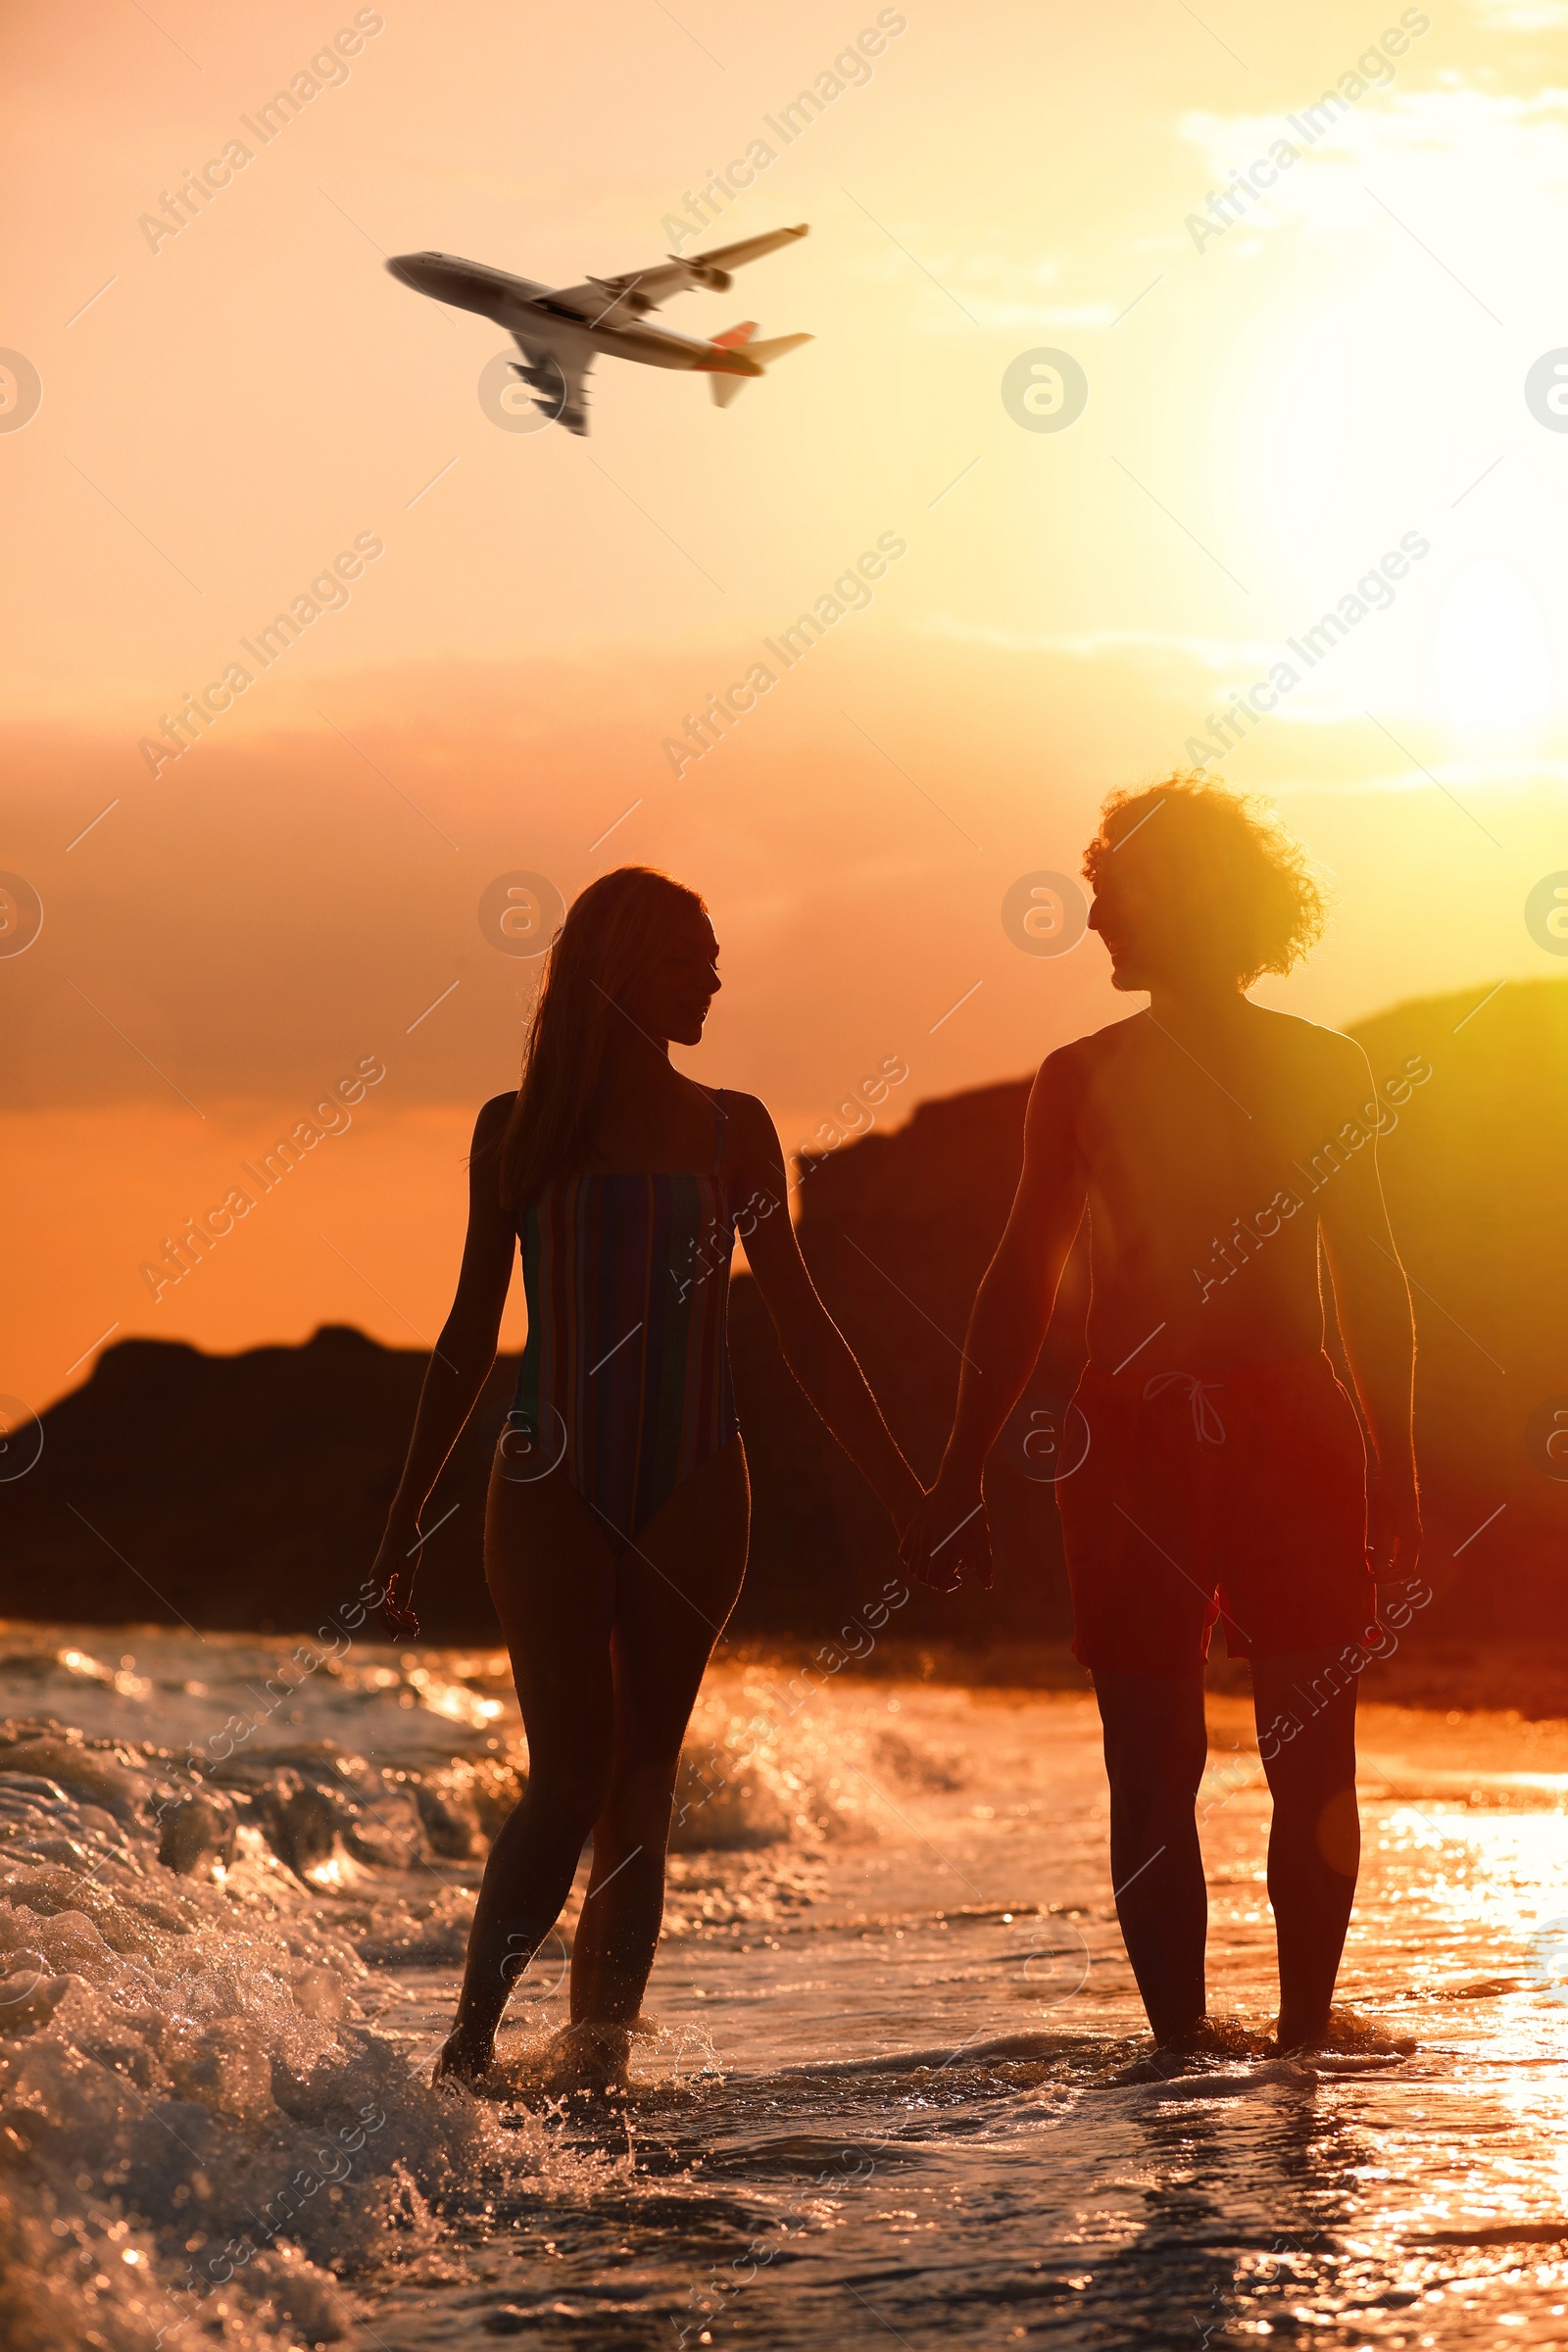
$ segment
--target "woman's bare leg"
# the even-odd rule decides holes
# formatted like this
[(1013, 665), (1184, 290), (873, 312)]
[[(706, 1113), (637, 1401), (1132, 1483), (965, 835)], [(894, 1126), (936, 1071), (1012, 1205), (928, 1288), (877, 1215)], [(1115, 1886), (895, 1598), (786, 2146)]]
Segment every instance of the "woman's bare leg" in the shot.
[(671, 1799), (682, 1739), (709, 1655), (741, 1588), (749, 1529), (749, 1485), (738, 1438), (687, 1478), (617, 1562), (599, 1521), (559, 1471), (542, 1481), (516, 1484), (492, 1471), (485, 1538), (487, 1578), (509, 1646), (529, 1751), (528, 1788), (493, 1842), (476, 1905), (457, 2017), (437, 2069), (472, 2079), (486, 2071), (508, 1995), (564, 1908), (587, 1837), (594, 1834), (594, 1870), (572, 1952), (572, 2022), (626, 2024), (636, 2017), (659, 1936)]
[(611, 1649), (616, 1577), (613, 1558), (600, 1525), (560, 1470), (535, 1483), (514, 1483), (492, 1470), (485, 1529), (486, 1576), (509, 1647), (529, 1752), (528, 1788), (495, 1838), (485, 1869), (470, 1933), (457, 2017), (437, 2069), (472, 2079), (489, 2067), (498, 2024), (514, 1984), (552, 1929), (568, 1895), (584, 1845), (610, 1788), (615, 1713)]
[(571, 1971), (572, 2023), (629, 2026), (637, 2018), (658, 1943), (663, 1908), (665, 1857), (681, 1745), (709, 1658), (739, 1594), (749, 1543), (750, 1494), (743, 1446), (738, 1437), (693, 1471), (649, 1522), (617, 1563), (612, 1645), (614, 1731), (612, 1770), (604, 1803), (595, 1821), (592, 1874), (574, 1940)]

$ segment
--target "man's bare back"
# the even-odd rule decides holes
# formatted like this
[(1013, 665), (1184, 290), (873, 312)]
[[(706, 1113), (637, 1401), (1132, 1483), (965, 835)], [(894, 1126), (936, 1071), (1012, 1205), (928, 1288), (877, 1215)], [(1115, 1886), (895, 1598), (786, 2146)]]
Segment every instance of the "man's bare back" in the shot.
[(1090, 1211), (1093, 1291), (1088, 1333), (1091, 1361), (1114, 1367), (1146, 1348), (1150, 1370), (1166, 1361), (1194, 1371), (1306, 1354), (1322, 1347), (1324, 1323), (1319, 1272), (1318, 1218), (1336, 1231), (1363, 1205), (1374, 1162), (1370, 1145), (1429, 1068), (1402, 1068), (1376, 1085), (1362, 1050), (1348, 1037), (1239, 998), (1219, 1018), (1188, 1023), (1185, 1037), (1146, 1011), (1079, 1040), (1051, 1058), (1060, 1074)]

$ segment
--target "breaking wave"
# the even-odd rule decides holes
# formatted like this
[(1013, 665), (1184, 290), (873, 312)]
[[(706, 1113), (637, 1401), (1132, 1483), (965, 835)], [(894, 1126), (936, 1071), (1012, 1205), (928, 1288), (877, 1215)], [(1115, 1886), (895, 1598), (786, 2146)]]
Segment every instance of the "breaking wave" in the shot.
[[(517, 1798), (527, 1766), (505, 1655), (292, 1650), (246, 1638), (135, 1634), (118, 1663), (40, 1629), (13, 1628), (1, 1670), (0, 1870), (0, 2338), (15, 2352), (86, 2344), (101, 2352), (147, 2352), (193, 2321), (244, 2351), (350, 2334), (359, 2278), (440, 2273), (443, 2207), (474, 2205), (528, 2171), (591, 2176), (613, 2159), (574, 2152), (542, 2127), (429, 2088), (426, 2041), (377, 2025), (403, 1971), (458, 1969), (489, 1838)], [(954, 1786), (955, 1763), (889, 1728), (853, 1734), (808, 1704), (817, 1684), (760, 1667), (714, 1677), (696, 1712), (676, 1796), (666, 1935), (678, 1937), (783, 1915), (813, 1897), (813, 1859), (839, 1840), (874, 1837), (871, 1777), (916, 1788)], [(654, 2065), (708, 2066), (705, 2049), (653, 2052)], [(558, 1982), (574, 1913), (556, 1941)]]

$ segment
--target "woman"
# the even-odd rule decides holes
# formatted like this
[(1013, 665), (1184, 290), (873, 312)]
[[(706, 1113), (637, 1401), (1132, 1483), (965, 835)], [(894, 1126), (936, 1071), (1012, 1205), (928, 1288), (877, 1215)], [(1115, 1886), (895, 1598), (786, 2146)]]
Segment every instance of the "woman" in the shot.
[(515, 1401), (492, 1467), (485, 1531), (486, 1577), (509, 1648), (530, 1754), (527, 1788), (493, 1843), (476, 1906), (456, 2020), (435, 2075), (476, 2084), (488, 2071), (509, 1990), (557, 1922), (590, 1834), (594, 1862), (571, 1955), (570, 2021), (552, 2052), (552, 2086), (620, 2082), (659, 1936), (672, 1798), (682, 1740), (709, 1657), (739, 1593), (748, 1549), (750, 1494), (726, 1354), (726, 1295), (733, 1239), (739, 1233), (795, 1378), (904, 1530), (922, 1491), (885, 1425), (851, 1350), (816, 1295), (793, 1238), (782, 1151), (767, 1109), (755, 1097), (702, 1088), (670, 1066), (668, 1045), (697, 1046), (718, 986), (716, 941), (702, 899), (662, 873), (630, 866), (598, 879), (576, 899), (551, 951), (516, 1090), (483, 1105), (472, 1138), (468, 1227), (457, 1295), (425, 1377), (410, 1450), (376, 1564), (393, 1639), (416, 1638), (409, 1560), (428, 1494), (489, 1373), (519, 1237), (529, 1324)]

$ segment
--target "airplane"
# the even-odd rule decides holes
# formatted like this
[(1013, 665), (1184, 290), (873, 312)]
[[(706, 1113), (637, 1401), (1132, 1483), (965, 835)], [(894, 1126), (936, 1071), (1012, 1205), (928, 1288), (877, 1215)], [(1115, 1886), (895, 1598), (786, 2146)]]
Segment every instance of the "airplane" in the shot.
[(710, 375), (715, 405), (728, 406), (747, 378), (760, 376), (770, 363), (812, 339), (805, 332), (757, 343), (755, 321), (741, 323), (705, 342), (648, 322), (646, 315), (675, 294), (697, 287), (725, 292), (734, 269), (806, 235), (809, 224), (782, 228), (686, 259), (675, 258), (638, 272), (555, 289), (493, 268), (433, 251), (391, 258), (385, 266), (398, 280), (437, 300), (489, 317), (512, 333), (524, 359), (511, 365), (535, 394), (535, 404), (580, 436), (588, 431), (585, 377), (599, 354)]

